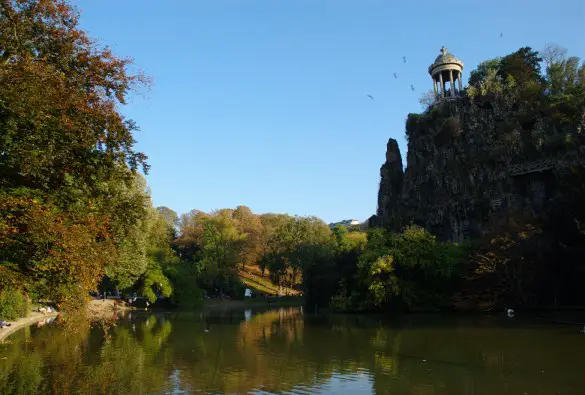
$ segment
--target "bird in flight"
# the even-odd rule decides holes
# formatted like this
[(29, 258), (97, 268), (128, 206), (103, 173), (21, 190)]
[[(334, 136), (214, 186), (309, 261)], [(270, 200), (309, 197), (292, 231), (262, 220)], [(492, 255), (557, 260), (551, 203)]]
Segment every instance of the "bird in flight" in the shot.
[(403, 62), (406, 63), (406, 58), (407, 57), (403, 56)]
[(415, 91), (415, 87), (411, 84), (411, 86), (410, 86), (412, 91)]
[(500, 38), (504, 37), (503, 36), (503, 33), (500, 33)]
[(394, 72), (393, 74), (395, 79), (397, 79), (397, 74)]
[(366, 96), (372, 100), (374, 99), (372, 95), (368, 95)]

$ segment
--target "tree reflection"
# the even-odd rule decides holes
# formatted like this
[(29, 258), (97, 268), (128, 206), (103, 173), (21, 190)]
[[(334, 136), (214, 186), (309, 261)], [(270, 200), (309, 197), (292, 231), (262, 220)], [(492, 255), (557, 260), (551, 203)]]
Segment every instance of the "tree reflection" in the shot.
[[(260, 391), (275, 393), (329, 391), (337, 394), (341, 389), (330, 387), (333, 382), (345, 379), (356, 380), (372, 386), (372, 393), (451, 394), (554, 391), (570, 392), (582, 388), (583, 380), (579, 371), (580, 359), (585, 347), (578, 336), (574, 337), (552, 331), (507, 324), (494, 325), (493, 320), (461, 320), (432, 317), (392, 322), (375, 317), (353, 316), (304, 316), (299, 309), (291, 308), (263, 312), (157, 314), (132, 314), (124, 317), (104, 335), (102, 327), (78, 326), (76, 331), (68, 331), (59, 326), (30, 327), (11, 336), (6, 344), (0, 344), (0, 394), (130, 394), (186, 392), (241, 393)], [(538, 380), (545, 371), (546, 381)]]

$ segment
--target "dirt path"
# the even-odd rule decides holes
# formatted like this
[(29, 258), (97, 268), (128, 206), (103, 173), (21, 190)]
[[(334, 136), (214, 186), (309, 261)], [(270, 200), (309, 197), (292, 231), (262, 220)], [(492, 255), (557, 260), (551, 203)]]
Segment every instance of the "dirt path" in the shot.
[(0, 330), (0, 342), (4, 341), (9, 335), (24, 327), (35, 324), (45, 319), (55, 317), (59, 314), (57, 313), (52, 313), (44, 314), (37, 312), (32, 312), (29, 316), (17, 320), (12, 322), (10, 327), (6, 327)]

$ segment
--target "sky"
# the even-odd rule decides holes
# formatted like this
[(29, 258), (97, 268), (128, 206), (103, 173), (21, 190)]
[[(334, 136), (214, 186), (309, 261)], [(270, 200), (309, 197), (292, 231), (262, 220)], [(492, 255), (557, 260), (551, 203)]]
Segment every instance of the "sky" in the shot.
[(151, 169), (147, 177), (155, 206), (167, 206), (180, 214), (195, 209), (206, 211), (245, 205), (258, 213), (273, 212), (294, 215), (315, 215), (330, 223), (351, 218), (365, 220), (375, 212), (380, 174), (388, 138), (396, 138), (406, 161), (405, 119), (409, 113), (422, 111), (418, 98), (433, 86), (427, 70), (443, 45), (464, 63), (463, 82), (479, 62), (529, 46), (540, 51), (549, 42), (568, 48), (569, 54), (585, 58), (585, 0), (490, 0), (397, 1), (367, 0), (99, 0), (72, 0), (81, 12), (81, 27), (100, 44), (109, 46), (118, 56), (134, 58), (134, 69), (142, 71), (154, 81), (150, 88), (137, 91), (120, 111), (139, 125), (136, 149), (148, 155)]

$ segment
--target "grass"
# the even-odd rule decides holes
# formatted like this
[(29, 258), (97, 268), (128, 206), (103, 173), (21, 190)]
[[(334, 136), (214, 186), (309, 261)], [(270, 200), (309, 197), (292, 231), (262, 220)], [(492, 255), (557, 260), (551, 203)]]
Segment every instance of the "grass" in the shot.
[(242, 280), (246, 286), (253, 290), (253, 291), (258, 292), (264, 293), (270, 295), (275, 295), (278, 293), (277, 292), (270, 288), (264, 286), (246, 278), (242, 278)]
[[(278, 295), (278, 286), (272, 283), (268, 278), (261, 276), (261, 272), (259, 268), (255, 266), (251, 267), (247, 267), (246, 270), (240, 270), (239, 275), (242, 280), (248, 287), (257, 292), (264, 293), (270, 295)], [(286, 287), (282, 287), (282, 293), (285, 295), (298, 295), (300, 291), (290, 288)]]

